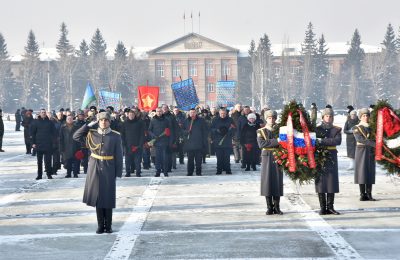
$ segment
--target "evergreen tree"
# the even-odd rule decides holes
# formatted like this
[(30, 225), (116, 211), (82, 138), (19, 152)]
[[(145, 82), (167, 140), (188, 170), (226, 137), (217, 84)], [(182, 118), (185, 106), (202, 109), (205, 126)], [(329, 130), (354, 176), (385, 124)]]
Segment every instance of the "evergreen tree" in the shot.
[(44, 84), (40, 84), (40, 74), (42, 71), (38, 69), (40, 69), (39, 50), (39, 46), (37, 42), (34, 34), (31, 29), (28, 35), (27, 44), (24, 48), (25, 50), (23, 62), (23, 67), (20, 80), (22, 83), (23, 92), (22, 99), (22, 105), (26, 106), (28, 104), (38, 107), (43, 105), (45, 100), (46, 95), (44, 89)]
[(126, 48), (122, 42), (120, 41), (119, 41), (115, 49), (115, 55), (114, 53), (115, 59), (120, 59), (125, 60), (127, 58), (128, 52)]
[(378, 98), (385, 99), (389, 99), (389, 102), (398, 102), (397, 98), (400, 92), (398, 87), (398, 83), (400, 79), (399, 71), (399, 67), (397, 47), (397, 42), (395, 38), (395, 34), (393, 28), (390, 23), (387, 28), (385, 36), (382, 45), (384, 46), (382, 54), (383, 56), (383, 61), (382, 70), (379, 76), (379, 89)]
[(316, 102), (317, 101), (310, 98), (319, 94), (315, 93), (312, 93), (313, 89), (314, 89), (313, 85), (315, 84), (315, 57), (317, 48), (316, 45), (315, 33), (313, 31), (313, 26), (311, 22), (310, 22), (307, 27), (305, 34), (305, 38), (302, 44), (302, 53), (303, 71), (302, 88), (297, 91), (297, 93), (305, 107), (307, 102), (308, 103)]
[(106, 50), (107, 46), (105, 41), (99, 29), (97, 28), (95, 33), (92, 38), (89, 49), (90, 51), (90, 55), (97, 57), (105, 57), (106, 55)]
[(350, 47), (346, 56), (345, 61), (342, 68), (342, 89), (341, 93), (343, 101), (348, 102), (341, 104), (344, 106), (349, 105), (361, 107), (367, 103), (366, 97), (368, 96), (368, 92), (367, 85), (364, 80), (363, 73), (363, 62), (365, 58), (365, 53), (361, 46), (361, 37), (359, 33), (358, 29), (355, 29), (351, 41)]
[(325, 90), (328, 77), (329, 69), (329, 62), (327, 52), (328, 51), (326, 42), (323, 33), (318, 41), (318, 47), (316, 51), (315, 60), (315, 80), (311, 94), (312, 94), (311, 99), (315, 101), (316, 105), (321, 108), (325, 106), (326, 103), (325, 98)]
[(67, 40), (68, 31), (66, 27), (66, 25), (64, 22), (61, 24), (60, 31), (61, 35), (57, 44), (56, 47), (58, 53), (61, 58), (72, 55), (74, 51), (74, 47), (70, 44), (68, 38)]
[(85, 40), (82, 40), (81, 44), (80, 42), (79, 50), (77, 52), (78, 57), (88, 57), (89, 55), (89, 48)]
[(25, 52), (24, 57), (28, 59), (38, 59), (40, 54), (39, 51), (39, 44), (37, 43), (36, 38), (32, 30), (29, 31), (28, 37), (27, 44), (24, 49), (25, 49)]
[(4, 38), (0, 32), (0, 107), (5, 108), (10, 108), (14, 105), (13, 110), (16, 104), (13, 103), (13, 99), (17, 96), (15, 96), (16, 92), (13, 84), (14, 84), (11, 71), (11, 65), (7, 49), (7, 45)]

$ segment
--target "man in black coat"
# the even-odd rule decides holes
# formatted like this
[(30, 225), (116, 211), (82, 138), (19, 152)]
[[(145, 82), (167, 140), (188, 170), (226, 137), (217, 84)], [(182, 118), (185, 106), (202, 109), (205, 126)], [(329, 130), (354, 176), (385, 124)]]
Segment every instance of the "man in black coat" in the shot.
[(80, 160), (76, 157), (77, 153), (80, 149), (80, 143), (73, 139), (73, 135), (79, 128), (79, 126), (74, 124), (73, 118), (70, 114), (66, 119), (66, 123), (61, 126), (59, 138), (60, 139), (59, 150), (62, 155), (63, 160), (67, 170), (67, 174), (64, 178), (71, 178), (71, 173), (73, 173), (74, 178), (78, 178), (79, 171), (80, 165)]
[[(242, 113), (242, 115), (238, 118), (236, 126), (237, 127), (236, 131), (236, 135), (233, 137), (236, 138), (238, 140), (240, 140), (241, 134), (241, 132), (243, 128), (247, 123), (248, 122), (247, 117), (251, 112), (250, 107), (248, 106), (244, 106)], [(243, 153), (245, 149), (246, 148), (239, 144), (240, 146), (241, 155), (242, 161), (241, 168), (246, 168), (246, 166), (243, 161)]]
[(187, 153), (188, 158), (187, 171), (187, 176), (192, 176), (194, 171), (194, 160), (196, 163), (196, 175), (201, 176), (201, 168), (203, 151), (205, 151), (207, 147), (207, 142), (208, 132), (207, 125), (204, 119), (197, 116), (196, 110), (194, 108), (189, 111), (189, 117), (185, 120), (184, 125), (184, 137), (185, 135), (184, 149)]
[(163, 172), (165, 177), (168, 177), (168, 173), (169, 159), (167, 156), (167, 149), (172, 146), (173, 140), (173, 136), (171, 130), (171, 126), (170, 122), (164, 115), (160, 107), (156, 109), (156, 114), (151, 121), (149, 127), (148, 132), (151, 138), (154, 143), (155, 151), (156, 149), (155, 163), (156, 169), (156, 173), (155, 177), (160, 177), (161, 172)]
[(171, 112), (169, 108), (166, 104), (162, 104), (162, 110), (164, 117), (168, 120), (170, 125), (171, 141), (172, 142), (167, 148), (166, 159), (167, 157), (167, 172), (171, 172), (172, 170), (172, 163), (173, 155), (172, 157), (173, 149), (175, 149), (178, 137), (178, 127), (179, 127), (174, 115)]
[[(83, 158), (81, 160), (81, 164), (83, 168), (83, 173), (85, 174), (87, 173), (89, 156), (89, 150), (84, 141), (83, 143), (80, 143), (80, 150), (81, 150), (83, 154)], [(74, 123), (74, 124), (78, 129), (84, 125), (86, 124), (86, 120), (84, 110), (83, 112), (82, 110), (78, 112), (77, 119)]]
[(177, 139), (176, 144), (177, 146), (175, 154), (175, 158), (173, 158), (173, 168), (176, 169), (176, 156), (178, 155), (180, 164), (184, 164), (184, 160), (183, 143), (183, 131), (184, 123), (186, 119), (185, 115), (182, 111), (181, 112), (177, 106), (173, 110), (176, 122), (177, 122), (177, 135), (176, 133)]
[[(236, 134), (233, 139), (233, 145), (234, 143), (233, 149), (234, 153), (235, 163), (239, 163), (242, 158), (242, 154), (240, 142), (240, 139)], [(242, 111), (242, 106), (239, 102), (238, 104), (236, 104), (232, 113), (231, 112), (231, 117), (235, 125), (238, 126), (238, 121), (241, 115)]]
[(228, 117), (226, 109), (222, 108), (219, 112), (219, 117), (215, 118), (212, 123), (211, 130), (213, 143), (215, 148), (217, 160), (217, 175), (220, 175), (224, 170), (228, 174), (232, 174), (230, 164), (230, 155), (232, 151), (232, 140), (235, 130), (235, 126), (232, 118)]
[(78, 142), (84, 142), (85, 138), (88, 146), (91, 151), (88, 171), (86, 179), (83, 200), (88, 206), (96, 207), (98, 227), (96, 231), (97, 234), (105, 233), (112, 233), (112, 212), (116, 205), (116, 178), (122, 176), (123, 160), (121, 136), (119, 132), (110, 129), (111, 116), (106, 112), (102, 112), (97, 115), (98, 124), (94, 121), (84, 125), (74, 133), (73, 139)]
[(15, 131), (20, 131), (21, 121), (21, 114), (20, 109), (17, 109), (16, 114), (15, 112), (15, 116), (16, 126)]
[(2, 149), (2, 145), (4, 133), (4, 125), (2, 117), (2, 109), (0, 109), (0, 152), (6, 152)]
[(42, 179), (43, 169), (42, 165), (44, 156), (45, 165), (45, 169), (48, 179), (52, 179), (52, 172), (51, 161), (52, 157), (53, 145), (55, 141), (56, 131), (54, 124), (50, 121), (46, 114), (46, 110), (41, 108), (39, 118), (32, 124), (30, 131), (32, 138), (32, 147), (36, 149), (37, 154), (38, 174), (36, 180)]
[(128, 117), (122, 125), (121, 123), (121, 134), (123, 146), (125, 150), (125, 157), (126, 173), (125, 177), (130, 177), (132, 172), (136, 171), (136, 176), (141, 178), (141, 166), (142, 152), (144, 141), (144, 121), (140, 118), (140, 114), (138, 110), (130, 109), (128, 115)]

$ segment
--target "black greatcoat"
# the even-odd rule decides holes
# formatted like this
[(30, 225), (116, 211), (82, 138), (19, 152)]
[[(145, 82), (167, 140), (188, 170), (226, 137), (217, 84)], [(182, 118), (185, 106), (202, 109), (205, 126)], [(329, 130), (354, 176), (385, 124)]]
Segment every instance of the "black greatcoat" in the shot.
[(50, 152), (53, 150), (56, 139), (56, 129), (53, 123), (53, 122), (50, 121), (48, 117), (46, 117), (43, 119), (40, 117), (38, 117), (31, 126), (30, 131), (32, 138), (32, 144), (36, 144), (36, 150), (42, 152)]
[(353, 133), (357, 142), (355, 156), (355, 177), (354, 175), (355, 184), (375, 184), (375, 141), (371, 139), (371, 129), (365, 126), (360, 123), (353, 128)]
[[(116, 131), (112, 131), (104, 135), (99, 133), (94, 129), (89, 129), (88, 125), (84, 125), (73, 134), (74, 141), (83, 142), (86, 137), (90, 140), (92, 140), (92, 144), (90, 148), (92, 153), (102, 156), (113, 156), (113, 160), (101, 160), (90, 156), (83, 198), (83, 202), (90, 206), (101, 208), (115, 208), (116, 204), (116, 177), (122, 177), (123, 159), (122, 147), (120, 134)], [(93, 149), (93, 144), (99, 148)]]
[(343, 132), (346, 134), (346, 143), (347, 153), (347, 157), (354, 159), (355, 157), (356, 142), (355, 137), (354, 137), (352, 128), (359, 123), (359, 118), (353, 119), (348, 118), (344, 126)]
[(323, 169), (323, 173), (315, 182), (315, 188), (317, 193), (338, 193), (339, 191), (338, 163), (336, 146), (340, 145), (342, 140), (341, 135), (341, 128), (336, 126), (328, 125), (323, 123), (316, 128), (316, 132), (317, 138), (321, 138), (320, 144), (324, 146), (328, 147), (330, 159), (325, 162)]
[(194, 122), (191, 124), (192, 120), (191, 118), (187, 118), (184, 122), (183, 133), (185, 139), (184, 146), (184, 151), (191, 151), (198, 150), (205, 151), (208, 145), (208, 132), (207, 125), (204, 119), (197, 116), (196, 115), (196, 119), (192, 121)]

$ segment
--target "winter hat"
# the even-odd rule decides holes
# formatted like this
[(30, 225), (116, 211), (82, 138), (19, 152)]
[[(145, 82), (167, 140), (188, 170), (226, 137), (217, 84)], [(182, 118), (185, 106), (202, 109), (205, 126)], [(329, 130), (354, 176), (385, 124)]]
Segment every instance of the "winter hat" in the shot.
[(322, 118), (326, 115), (334, 116), (334, 112), (331, 106), (329, 105), (325, 106), (327, 107), (322, 111), (322, 115), (321, 113)]
[(353, 115), (357, 115), (357, 114), (356, 110), (353, 110), (348, 114)]
[(359, 110), (359, 114), (358, 115), (360, 119), (362, 115), (367, 114), (369, 116), (370, 116), (370, 112), (368, 108), (363, 108)]
[(277, 112), (273, 110), (268, 110), (264, 112), (264, 117), (265, 121), (268, 117), (272, 117), (276, 119), (277, 119)]
[(110, 121), (111, 121), (111, 117), (109, 113), (107, 112), (102, 112), (97, 115), (97, 119), (100, 120), (104, 119)]
[(252, 119), (256, 119), (257, 118), (255, 114), (253, 113), (251, 113), (247, 115), (247, 119), (249, 120)]

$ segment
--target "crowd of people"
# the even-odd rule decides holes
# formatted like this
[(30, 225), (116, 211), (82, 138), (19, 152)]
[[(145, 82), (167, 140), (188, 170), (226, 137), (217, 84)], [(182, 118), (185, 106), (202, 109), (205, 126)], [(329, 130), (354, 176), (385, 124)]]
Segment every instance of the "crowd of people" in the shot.
[[(84, 201), (87, 205), (96, 207), (98, 222), (98, 233), (111, 232), (112, 210), (115, 206), (115, 177), (122, 177), (125, 168), (125, 177), (142, 177), (142, 169), (155, 168), (155, 177), (170, 176), (178, 164), (183, 164), (186, 155), (187, 176), (202, 176), (202, 166), (211, 155), (215, 155), (217, 160), (216, 175), (232, 173), (230, 157), (233, 153), (234, 163), (240, 163), (243, 171), (257, 171), (257, 166), (261, 164), (261, 195), (266, 197), (267, 210), (266, 215), (283, 214), (280, 208), (280, 198), (283, 194), (283, 172), (274, 161), (273, 150), (280, 145), (275, 129), (278, 113), (265, 107), (260, 113), (249, 107), (237, 103), (231, 111), (221, 108), (196, 107), (185, 113), (178, 108), (164, 105), (151, 112), (142, 111), (136, 107), (115, 111), (112, 106), (98, 110), (95, 106), (75, 112), (68, 109), (52, 112), (41, 109), (35, 116), (32, 110), (23, 108), (15, 113), (17, 131), (23, 126), (26, 149), (26, 153), (37, 156), (37, 181), (43, 177), (43, 159), (45, 164), (44, 171), (50, 180), (63, 166), (66, 170), (65, 178), (77, 177), (81, 169), (87, 174), (84, 195)], [(375, 182), (375, 162), (373, 158), (375, 141), (371, 139), (369, 124), (370, 109), (360, 109), (358, 115), (354, 108), (349, 106), (348, 117), (343, 130), (346, 135), (347, 155), (350, 159), (349, 171), (354, 169), (355, 183), (360, 185), (360, 201), (373, 201), (372, 186)], [(317, 116), (315, 103), (311, 108), (311, 120), (315, 127), (318, 145), (326, 146), (332, 160), (328, 160), (324, 167), (324, 174), (314, 181), (320, 204), (319, 214), (340, 214), (334, 208), (335, 193), (339, 193), (339, 183), (337, 149), (342, 140), (342, 128), (333, 125), (334, 115), (332, 107), (328, 106), (322, 111), (321, 124), (316, 126)], [(1, 141), (4, 130), (3, 122), (0, 120), (0, 151), (2, 151)], [(126, 160), (123, 168), (123, 156)]]

